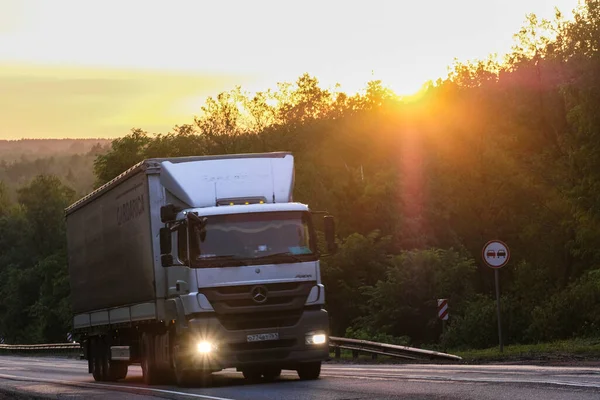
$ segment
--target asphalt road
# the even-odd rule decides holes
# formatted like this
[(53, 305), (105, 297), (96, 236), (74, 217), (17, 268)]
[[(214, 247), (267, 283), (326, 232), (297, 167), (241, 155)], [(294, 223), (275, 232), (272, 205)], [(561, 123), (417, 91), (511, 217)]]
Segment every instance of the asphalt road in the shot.
[(502, 365), (485, 365), (481, 366), (459, 365), (410, 364), (400, 365), (371, 365), (325, 364), (320, 380), (314, 381), (300, 381), (294, 371), (285, 371), (277, 382), (251, 384), (246, 382), (240, 373), (228, 370), (215, 374), (211, 386), (185, 389), (172, 386), (144, 386), (141, 380), (141, 369), (137, 366), (131, 366), (126, 380), (111, 384), (95, 383), (87, 371), (86, 361), (62, 358), (43, 358), (4, 356), (0, 358), (0, 399), (17, 398), (17, 393), (40, 398), (97, 400), (95, 399), (131, 399), (136, 400), (161, 398), (176, 399), (242, 400), (249, 399), (267, 400), (272, 399), (300, 400), (317, 399), (331, 400), (368, 399), (473, 399), (550, 400), (561, 399), (600, 400), (600, 367), (553, 367)]

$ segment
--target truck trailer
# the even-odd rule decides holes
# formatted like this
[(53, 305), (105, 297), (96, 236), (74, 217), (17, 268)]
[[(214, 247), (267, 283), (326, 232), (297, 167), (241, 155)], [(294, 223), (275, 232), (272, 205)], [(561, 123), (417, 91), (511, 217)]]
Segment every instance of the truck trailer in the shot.
[(331, 253), (335, 250), (334, 218), (325, 212), (312, 212), (307, 205), (293, 201), (294, 159), (290, 152), (145, 159), (65, 209), (74, 331), (78, 336), (89, 371), (96, 381), (115, 381), (126, 377), (129, 364), (141, 364), (144, 382), (150, 385), (175, 380), (179, 386), (196, 383), (223, 369), (234, 368), (250, 380), (277, 378), (283, 369), (295, 370), (301, 379), (318, 379), (323, 360), (328, 359), (329, 319), (324, 307), (325, 295), (320, 273), (320, 253), (314, 224), (318, 218), (323, 224), (326, 252)]

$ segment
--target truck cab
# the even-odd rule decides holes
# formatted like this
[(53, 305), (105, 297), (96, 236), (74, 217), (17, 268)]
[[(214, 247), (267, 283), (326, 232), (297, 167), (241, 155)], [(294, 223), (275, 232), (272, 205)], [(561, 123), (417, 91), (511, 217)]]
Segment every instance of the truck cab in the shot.
[[(320, 362), (328, 357), (328, 316), (324, 309), (325, 295), (321, 281), (317, 238), (310, 211), (306, 205), (298, 203), (269, 204), (261, 199), (228, 199), (220, 206), (180, 210), (169, 205), (163, 209), (163, 221), (166, 225), (161, 231), (161, 263), (168, 270), (169, 292), (167, 307), (171, 313), (177, 313), (179, 343), (177, 350), (181, 364), (189, 365), (190, 369), (217, 370), (234, 366), (250, 378), (287, 369), (296, 369), (303, 377), (318, 376)], [(330, 221), (327, 225), (328, 238), (332, 236), (332, 225)]]

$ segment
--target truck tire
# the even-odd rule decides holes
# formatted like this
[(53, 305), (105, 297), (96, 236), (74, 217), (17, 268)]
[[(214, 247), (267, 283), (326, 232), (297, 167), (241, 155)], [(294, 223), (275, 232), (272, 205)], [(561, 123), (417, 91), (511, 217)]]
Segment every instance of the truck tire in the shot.
[(321, 362), (313, 362), (309, 363), (305, 363), (300, 365), (297, 370), (298, 375), (301, 380), (314, 380), (319, 378), (321, 369)]
[(128, 371), (128, 365), (126, 362), (120, 361), (111, 361), (110, 363), (109, 370), (110, 368), (111, 381), (121, 380), (126, 378)]
[(142, 352), (141, 366), (142, 368), (144, 384), (149, 385), (155, 385), (161, 383), (161, 375), (159, 370), (156, 365), (155, 359), (154, 344), (154, 336), (149, 333), (143, 333), (141, 342)]
[(281, 368), (273, 367), (266, 367), (263, 371), (262, 375), (266, 381), (273, 381), (280, 377), (282, 370)]
[(95, 381), (104, 381), (105, 374), (104, 369), (107, 364), (104, 361), (104, 355), (102, 347), (102, 342), (99, 337), (91, 337), (90, 340), (90, 349), (92, 369), (92, 374)]
[(95, 337), (90, 340), (90, 345), (92, 361), (92, 373), (95, 381), (108, 382), (123, 379), (127, 376), (128, 368), (128, 363), (121, 361), (114, 361), (110, 360), (110, 346), (104, 341), (102, 337)]
[(242, 370), (243, 375), (245, 379), (251, 382), (256, 382), (260, 381), (263, 373), (261, 369), (254, 367), (249, 367), (251, 368), (246, 368)]

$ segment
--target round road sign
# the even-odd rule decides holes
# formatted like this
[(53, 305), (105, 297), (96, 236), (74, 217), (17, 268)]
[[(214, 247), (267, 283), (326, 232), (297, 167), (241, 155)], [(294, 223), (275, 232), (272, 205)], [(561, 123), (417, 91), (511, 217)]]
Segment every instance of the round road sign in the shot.
[(500, 268), (507, 264), (509, 260), (510, 256), (510, 252), (508, 246), (504, 242), (497, 240), (492, 240), (485, 244), (483, 248), (482, 257), (484, 261), (489, 267), (494, 268)]

